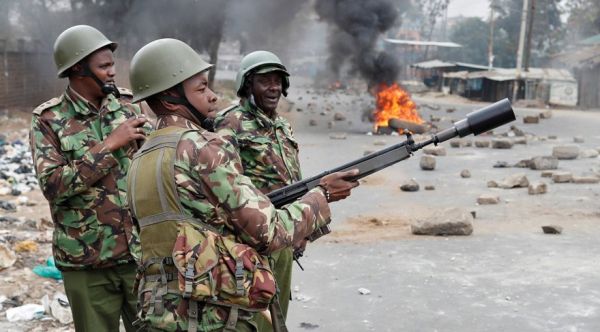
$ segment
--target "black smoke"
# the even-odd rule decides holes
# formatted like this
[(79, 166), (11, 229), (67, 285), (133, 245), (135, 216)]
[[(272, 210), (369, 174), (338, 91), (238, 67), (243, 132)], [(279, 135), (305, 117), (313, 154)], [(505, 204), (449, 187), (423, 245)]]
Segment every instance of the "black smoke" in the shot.
[(339, 78), (342, 67), (346, 62), (351, 64), (351, 74), (357, 74), (366, 80), (370, 86), (379, 83), (391, 84), (396, 80), (399, 70), (398, 64), (394, 57), (387, 52), (376, 50), (376, 43), (379, 36), (393, 26), (398, 16), (398, 11), (391, 3), (385, 0), (317, 0), (315, 4), (315, 12), (330, 25), (329, 49), (330, 53), (329, 65), (334, 75)]

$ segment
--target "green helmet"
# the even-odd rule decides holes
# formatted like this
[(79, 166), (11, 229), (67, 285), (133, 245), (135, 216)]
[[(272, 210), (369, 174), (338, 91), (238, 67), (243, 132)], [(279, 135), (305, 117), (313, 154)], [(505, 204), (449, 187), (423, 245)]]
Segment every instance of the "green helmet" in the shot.
[(240, 68), (236, 76), (236, 82), (235, 87), (237, 95), (241, 97), (242, 89), (248, 76), (253, 73), (262, 74), (274, 71), (278, 71), (283, 73), (283, 94), (287, 96), (287, 90), (289, 87), (289, 74), (279, 58), (271, 52), (267, 51), (255, 51), (245, 56), (241, 61)]
[(78, 25), (69, 28), (61, 33), (57, 38), (54, 45), (54, 59), (58, 72), (60, 78), (67, 76), (67, 70), (80, 61), (97, 50), (108, 46), (113, 52), (117, 47), (117, 43), (113, 42), (108, 39), (99, 30), (87, 25)]
[(130, 82), (134, 95), (133, 102), (139, 102), (155, 94), (169, 89), (197, 74), (214, 67), (202, 59), (201, 56), (188, 45), (180, 40), (166, 38), (156, 40), (149, 43), (136, 52), (131, 61), (130, 66)]

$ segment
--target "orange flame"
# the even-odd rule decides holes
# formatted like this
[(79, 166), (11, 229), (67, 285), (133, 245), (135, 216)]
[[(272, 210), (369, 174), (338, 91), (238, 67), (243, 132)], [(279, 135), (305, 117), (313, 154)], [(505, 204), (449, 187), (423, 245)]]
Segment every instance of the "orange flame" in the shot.
[(416, 109), (416, 105), (411, 99), (409, 94), (396, 83), (395, 83), (390, 86), (382, 83), (379, 87), (376, 98), (376, 109), (374, 113), (374, 123), (375, 131), (381, 127), (387, 127), (390, 119), (396, 118), (405, 121), (413, 122), (419, 124), (425, 123), (419, 115)]

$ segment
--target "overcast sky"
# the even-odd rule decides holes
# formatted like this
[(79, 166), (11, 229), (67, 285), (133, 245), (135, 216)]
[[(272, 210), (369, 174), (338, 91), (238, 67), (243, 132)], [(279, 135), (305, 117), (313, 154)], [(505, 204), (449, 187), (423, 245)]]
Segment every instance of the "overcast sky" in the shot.
[(450, 0), (448, 8), (448, 17), (452, 17), (461, 16), (469, 17), (476, 16), (484, 18), (489, 16), (489, 0)]

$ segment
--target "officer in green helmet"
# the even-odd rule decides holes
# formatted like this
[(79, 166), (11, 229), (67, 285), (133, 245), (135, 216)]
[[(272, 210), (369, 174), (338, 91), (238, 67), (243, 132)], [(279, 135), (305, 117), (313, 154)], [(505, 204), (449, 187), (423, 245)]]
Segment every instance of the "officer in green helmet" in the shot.
[(138, 142), (145, 139), (147, 121), (137, 106), (131, 104), (131, 92), (116, 87), (113, 52), (118, 45), (107, 39), (101, 32), (90, 26), (78, 25), (67, 29), (58, 36), (54, 45), (54, 58), (60, 78), (68, 78), (68, 86), (63, 94), (37, 107), (33, 112), (30, 136), (33, 161), (41, 190), (49, 203), (54, 224), (53, 253), (57, 267), (61, 270), (75, 325), (76, 331), (118, 331), (121, 317), (127, 331), (134, 331), (132, 324), (135, 319), (136, 299), (131, 293), (136, 275), (136, 260), (139, 256), (138, 232), (128, 208), (126, 196), (126, 174), (131, 157), (138, 147)]
[(267, 310), (275, 298), (276, 284), (266, 256), (297, 244), (318, 228), (330, 222), (329, 202), (345, 199), (359, 183), (343, 179), (356, 174), (357, 170), (331, 174), (323, 178), (319, 185), (297, 201), (277, 210), (265, 195), (243, 174), (242, 161), (231, 143), (212, 132), (212, 123), (206, 120), (215, 117), (217, 97), (208, 86), (208, 71), (211, 67), (188, 45), (176, 39), (160, 39), (143, 46), (131, 59), (130, 80), (136, 102), (145, 100), (157, 117), (156, 129), (136, 154), (128, 174), (128, 198), (132, 212), (139, 223), (142, 257), (138, 277), (140, 329), (154, 331), (256, 331), (254, 315), (261, 315), (278, 331), (287, 331), (281, 315)]
[[(215, 124), (215, 131), (237, 147), (245, 174), (261, 192), (266, 193), (301, 180), (301, 173), (298, 156), (299, 150), (290, 123), (275, 111), (281, 96), (286, 96), (289, 85), (289, 73), (276, 55), (267, 51), (255, 51), (245, 56), (242, 60), (236, 79), (236, 92), (241, 99), (239, 104), (219, 112)], [(280, 293), (278, 301), (283, 317), (286, 317), (291, 293), (291, 283), (293, 256), (293, 248), (286, 248), (272, 254), (270, 259)], [(270, 326), (260, 315), (257, 319), (259, 331), (271, 331)], [(300, 244), (299, 250), (303, 250), (305, 242)]]

